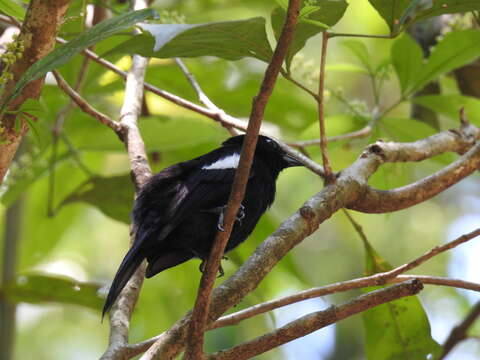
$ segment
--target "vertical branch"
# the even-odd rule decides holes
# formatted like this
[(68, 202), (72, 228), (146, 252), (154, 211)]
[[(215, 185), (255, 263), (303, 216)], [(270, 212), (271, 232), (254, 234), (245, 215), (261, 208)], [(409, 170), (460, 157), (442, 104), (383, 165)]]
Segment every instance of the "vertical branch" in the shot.
[[(63, 18), (68, 8), (69, 0), (46, 1), (40, 0), (31, 0), (21, 30), (18, 40), (23, 42), (25, 49), (22, 54), (22, 57), (15, 62), (11, 69), (13, 77), (6, 85), (5, 90), (1, 97), (0, 101), (3, 102), (11, 93), (16, 83), (32, 64), (45, 56), (53, 49), (56, 39), (57, 32), (63, 22)], [(14, 124), (17, 120), (15, 115), (11, 114), (3, 114), (0, 119), (0, 126), (2, 130), (0, 145), (0, 182), (2, 182), (24, 135), (28, 129), (26, 124), (22, 123), (18, 132)], [(28, 98), (38, 98), (43, 84), (43, 77), (29, 83), (16, 98), (12, 100), (7, 109), (11, 111), (17, 110)]]
[(258, 95), (254, 97), (249, 122), (232, 188), (224, 218), (224, 232), (218, 231), (214, 244), (207, 262), (205, 270), (202, 276), (190, 324), (187, 348), (185, 358), (191, 360), (203, 358), (203, 348), (204, 336), (209, 310), (211, 294), (222, 256), (232, 230), (233, 223), (244, 196), (261, 124), (266, 106), (271, 94), (293, 36), (300, 7), (301, 0), (290, 0), (284, 26), (271, 60), (266, 70)]
[[(5, 218), (5, 223), (3, 257), (2, 274), (0, 286), (2, 289), (9, 283), (15, 280), (18, 247), (21, 235), (21, 231), (24, 199), (21, 197), (6, 211)], [(0, 303), (0, 360), (13, 360), (14, 341), (16, 316), (16, 304), (10, 302), (5, 298), (1, 298)]]
[(319, 86), (317, 102), (318, 102), (318, 114), (319, 118), (320, 138), (320, 144), (321, 150), (326, 183), (331, 183), (334, 179), (328, 156), (327, 145), (327, 140), (325, 128), (324, 109), (324, 94), (325, 72), (326, 58), (328, 41), (329, 37), (328, 33), (325, 30), (322, 34), (322, 45), (321, 54), (320, 69)]
[[(128, 154), (130, 162), (132, 176), (137, 192), (151, 176), (151, 170), (149, 166), (144, 143), (138, 128), (138, 118), (142, 108), (144, 80), (148, 59), (137, 55), (133, 55), (132, 65), (128, 73), (125, 87), (124, 102), (121, 109), (120, 120), (122, 139), (125, 144)], [(122, 358), (121, 351), (128, 345), (129, 329), (130, 321), (144, 278), (145, 266), (144, 262), (137, 270), (126, 285), (113, 306), (110, 315), (110, 329), (109, 346), (101, 359), (111, 359)], [(143, 0), (134, 0), (133, 10), (138, 10), (148, 7), (147, 1)], [(131, 236), (131, 241), (133, 242), (135, 229), (132, 229)]]

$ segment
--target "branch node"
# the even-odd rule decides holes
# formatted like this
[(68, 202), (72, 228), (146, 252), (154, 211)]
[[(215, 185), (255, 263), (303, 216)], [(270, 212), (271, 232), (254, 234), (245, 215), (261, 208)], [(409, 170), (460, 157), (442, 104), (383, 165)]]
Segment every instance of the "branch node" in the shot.
[(308, 222), (312, 221), (316, 216), (315, 212), (314, 211), (311, 206), (305, 205), (300, 208), (299, 212), (302, 217), (303, 218)]
[(370, 154), (374, 154), (378, 156), (384, 161), (386, 160), (386, 156), (382, 147), (383, 142), (384, 144), (383, 140), (380, 140), (375, 143), (369, 146), (366, 150), (362, 155), (363, 158), (367, 157)]

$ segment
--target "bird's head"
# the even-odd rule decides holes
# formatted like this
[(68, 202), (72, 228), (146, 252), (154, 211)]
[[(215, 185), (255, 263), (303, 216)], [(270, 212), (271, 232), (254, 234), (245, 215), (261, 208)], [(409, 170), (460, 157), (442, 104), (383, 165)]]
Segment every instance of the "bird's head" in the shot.
[[(266, 164), (279, 172), (286, 168), (296, 166), (303, 166), (303, 164), (292, 156), (286, 153), (275, 140), (263, 135), (259, 135), (255, 155), (255, 157), (258, 157)], [(238, 135), (228, 139), (222, 144), (225, 146), (237, 146), (241, 148), (244, 139), (244, 135)]]

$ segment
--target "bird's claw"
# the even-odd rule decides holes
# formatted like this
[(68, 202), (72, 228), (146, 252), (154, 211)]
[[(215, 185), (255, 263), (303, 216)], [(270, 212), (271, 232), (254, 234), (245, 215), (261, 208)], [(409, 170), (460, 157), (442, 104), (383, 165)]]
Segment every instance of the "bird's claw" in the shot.
[[(200, 272), (203, 274), (206, 268), (206, 265), (207, 261), (203, 259), (199, 267)], [(217, 277), (218, 278), (223, 277), (225, 273), (224, 272), (222, 265), (220, 263), (218, 271), (219, 273)], [(223, 255), (222, 259), (227, 259), (227, 260), (229, 259), (224, 256)]]
[[(227, 205), (226, 205), (222, 207), (223, 210), (221, 211), (219, 215), (219, 219), (217, 225), (217, 229), (223, 232), (225, 231), (224, 226), (224, 213), (227, 207)], [(237, 215), (235, 221), (238, 221), (241, 226), (242, 221), (245, 217), (246, 215), (245, 211), (245, 207), (241, 204)]]
[(221, 211), (217, 225), (217, 229), (220, 231), (224, 232), (225, 230), (223, 226), (224, 224), (224, 211)]
[(241, 203), (240, 206), (236, 219), (239, 223), (241, 225), (242, 220), (244, 219), (246, 215), (245, 212), (245, 208)]

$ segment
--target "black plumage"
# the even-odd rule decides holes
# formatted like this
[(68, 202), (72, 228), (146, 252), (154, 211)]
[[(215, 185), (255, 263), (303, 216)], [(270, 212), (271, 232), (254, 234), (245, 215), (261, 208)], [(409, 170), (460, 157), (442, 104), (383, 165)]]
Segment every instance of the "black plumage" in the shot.
[[(217, 231), (222, 226), (223, 212), (227, 204), (239, 158), (244, 135), (229, 138), (221, 147), (197, 158), (170, 166), (152, 177), (141, 190), (135, 202), (132, 214), (135, 236), (133, 245), (124, 258), (113, 281), (103, 309), (103, 315), (109, 310), (127, 282), (144, 259), (148, 262), (146, 277), (149, 278), (164, 270), (182, 263), (195, 257), (203, 260), (207, 258)], [(275, 182), (281, 169), (302, 164), (284, 152), (274, 140), (264, 136), (259, 136), (244, 199), (225, 251), (229, 251), (241, 243), (250, 235), (261, 216), (274, 201), (276, 188)]]

